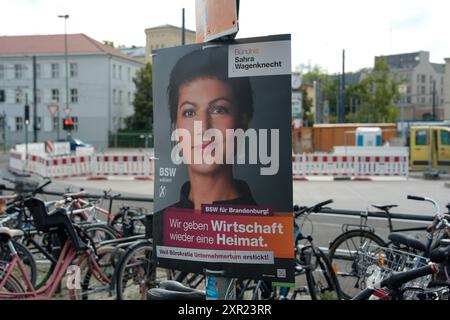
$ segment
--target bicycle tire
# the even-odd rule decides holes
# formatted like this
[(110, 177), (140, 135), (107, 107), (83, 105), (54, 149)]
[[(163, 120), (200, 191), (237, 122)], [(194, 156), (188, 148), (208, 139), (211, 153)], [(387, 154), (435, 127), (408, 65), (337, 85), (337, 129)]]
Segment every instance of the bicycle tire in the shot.
[[(12, 293), (10, 294), (18, 293), (22, 293), (24, 292), (22, 288), (22, 287), (18, 281), (11, 277), (9, 277), (6, 281), (4, 286), (0, 289), (0, 294), (3, 293)], [(14, 297), (8, 298), (4, 297), (0, 299), (3, 300), (16, 300), (17, 298), (18, 297)]]
[(108, 278), (110, 282), (102, 281), (95, 275), (100, 275), (94, 269), (89, 256), (80, 264), (78, 264), (80, 271), (81, 288), (70, 291), (71, 299), (76, 300), (116, 300), (115, 291), (111, 284), (113, 280), (114, 272), (114, 267), (111, 260), (111, 255), (114, 249), (113, 247), (105, 246), (97, 249), (96, 263), (99, 267), (102, 274)]
[(116, 274), (116, 295), (118, 300), (146, 300), (148, 290), (157, 286), (160, 281), (172, 278), (171, 271), (167, 269), (157, 268), (154, 263), (153, 250), (153, 243), (149, 240), (142, 240), (129, 247), (121, 259), (117, 267)]
[(82, 230), (94, 241), (94, 244), (98, 244), (103, 241), (113, 240), (118, 238), (120, 234), (113, 228), (107, 225), (102, 225), (98, 224), (100, 225), (82, 226)]
[(328, 258), (323, 251), (318, 248), (311, 248), (311, 255), (308, 262), (309, 266), (305, 272), (308, 288), (308, 290), (312, 300), (341, 300), (342, 295), (338, 281), (335, 273)]
[(366, 230), (352, 230), (342, 234), (333, 241), (329, 250), (329, 260), (338, 280), (342, 295), (344, 299), (351, 299), (358, 293), (365, 288), (365, 282), (364, 271), (360, 269), (358, 264), (355, 260), (356, 257), (354, 253), (364, 244), (368, 245), (387, 246), (384, 240), (374, 233)]
[[(36, 286), (37, 276), (37, 269), (36, 262), (32, 254), (26, 246), (14, 240), (12, 240), (14, 246), (26, 269), (28, 275), (34, 288)], [(0, 260), (5, 261), (10, 261), (11, 256), (9, 248), (4, 244), (0, 244)], [(26, 286), (25, 280), (24, 285)]]

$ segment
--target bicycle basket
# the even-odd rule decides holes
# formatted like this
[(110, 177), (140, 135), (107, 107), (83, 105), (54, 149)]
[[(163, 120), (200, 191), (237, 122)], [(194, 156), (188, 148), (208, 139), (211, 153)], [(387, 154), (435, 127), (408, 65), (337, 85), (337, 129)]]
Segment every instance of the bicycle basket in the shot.
[[(358, 250), (356, 259), (358, 264), (361, 276), (365, 279), (368, 286), (372, 286), (381, 281), (387, 278), (394, 272), (402, 272), (428, 265), (429, 259), (416, 255), (409, 252), (388, 247), (382, 247), (374, 245), (363, 247)], [(432, 276), (426, 276), (414, 280), (404, 285), (404, 287), (425, 288), (428, 284)]]

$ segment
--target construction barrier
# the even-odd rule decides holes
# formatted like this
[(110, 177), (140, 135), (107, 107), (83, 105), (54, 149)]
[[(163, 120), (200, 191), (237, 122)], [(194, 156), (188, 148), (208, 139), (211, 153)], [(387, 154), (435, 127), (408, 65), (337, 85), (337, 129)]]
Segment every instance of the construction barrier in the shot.
[(105, 176), (130, 176), (149, 177), (153, 176), (152, 161), (148, 155), (144, 154), (101, 154), (95, 156), (93, 175), (98, 177)]
[(49, 155), (45, 156), (28, 154), (26, 155), (19, 152), (11, 152), (10, 155), (9, 167), (10, 171), (17, 173), (32, 173), (43, 177), (56, 178), (91, 176), (96, 178), (100, 177), (115, 176), (133, 176), (137, 179), (150, 179), (153, 175), (153, 158), (148, 155), (143, 153), (135, 154), (113, 154), (54, 156)]
[[(43, 177), (56, 178), (89, 176), (95, 179), (104, 179), (109, 176), (132, 176), (138, 179), (151, 179), (154, 174), (154, 160), (149, 154), (142, 153), (124, 154), (103, 154), (81, 155), (61, 156), (25, 155), (19, 152), (11, 152), (9, 169), (17, 173), (33, 173)], [(404, 155), (378, 156), (349, 156), (321, 153), (314, 153), (310, 154), (297, 154), (292, 156), (294, 180), (304, 180), (308, 177), (319, 176), (332, 177), (336, 179), (344, 179), (387, 176), (406, 177), (409, 173), (409, 157)]]
[(330, 176), (336, 178), (358, 178), (372, 176), (399, 176), (403, 177), (408, 176), (409, 170), (409, 160), (408, 156), (400, 156), (396, 155), (388, 156), (348, 156), (320, 153), (314, 153), (312, 154), (301, 154), (293, 155), (292, 159), (293, 163), (293, 174), (294, 180), (302, 180), (307, 177), (314, 176)]

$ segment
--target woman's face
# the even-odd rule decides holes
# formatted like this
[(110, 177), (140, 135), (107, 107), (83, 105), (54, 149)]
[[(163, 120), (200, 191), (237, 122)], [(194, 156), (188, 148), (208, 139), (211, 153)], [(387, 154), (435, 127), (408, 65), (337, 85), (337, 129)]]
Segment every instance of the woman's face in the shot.
[[(221, 164), (206, 164), (203, 160), (208, 152), (214, 157), (216, 157), (213, 147), (222, 144), (223, 148), (223, 157), (220, 162), (225, 164), (226, 154), (226, 129), (235, 129), (239, 127), (239, 118), (238, 109), (236, 105), (231, 87), (223, 81), (211, 78), (199, 78), (183, 85), (179, 89), (179, 96), (177, 109), (176, 126), (177, 129), (185, 129), (190, 132), (191, 141), (181, 141), (181, 145), (186, 162), (191, 170), (198, 173), (205, 174), (213, 174), (219, 170), (223, 169), (227, 165)], [(204, 132), (209, 129), (215, 129), (221, 132), (222, 141), (204, 139)], [(194, 131), (194, 122), (201, 123), (201, 130)], [(202, 159), (201, 164), (194, 164), (194, 158), (195, 154), (198, 159)], [(186, 159), (186, 156), (190, 154), (190, 159)], [(191, 152), (186, 152), (189, 148)], [(220, 157), (219, 152), (217, 157)]]

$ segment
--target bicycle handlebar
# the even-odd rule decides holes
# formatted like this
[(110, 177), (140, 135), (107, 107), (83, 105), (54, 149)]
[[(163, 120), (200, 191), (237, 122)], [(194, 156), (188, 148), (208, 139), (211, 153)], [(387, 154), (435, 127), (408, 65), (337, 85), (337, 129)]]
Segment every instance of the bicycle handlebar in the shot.
[(442, 220), (444, 215), (440, 213), (440, 211), (438, 203), (434, 200), (430, 198), (426, 197), (422, 197), (410, 195), (409, 196), (408, 194), (407, 199), (411, 200), (420, 201), (430, 202), (429, 203), (433, 204), (433, 205), (435, 209), (435, 216), (440, 220), (438, 221)]
[(395, 274), (386, 279), (381, 282), (380, 286), (385, 287), (398, 289), (404, 284), (414, 279), (426, 276), (438, 272), (438, 266), (434, 263), (430, 263), (429, 265), (401, 273)]
[(334, 202), (334, 200), (330, 199), (325, 201), (324, 201), (317, 204), (313, 206), (309, 207), (299, 207), (298, 205), (294, 205), (293, 210), (296, 217), (297, 217), (305, 213), (310, 213), (314, 212), (316, 213), (320, 211), (324, 206)]
[(407, 199), (411, 200), (422, 201), (426, 201), (424, 197), (420, 197), (411, 195), (409, 195), (408, 194)]

